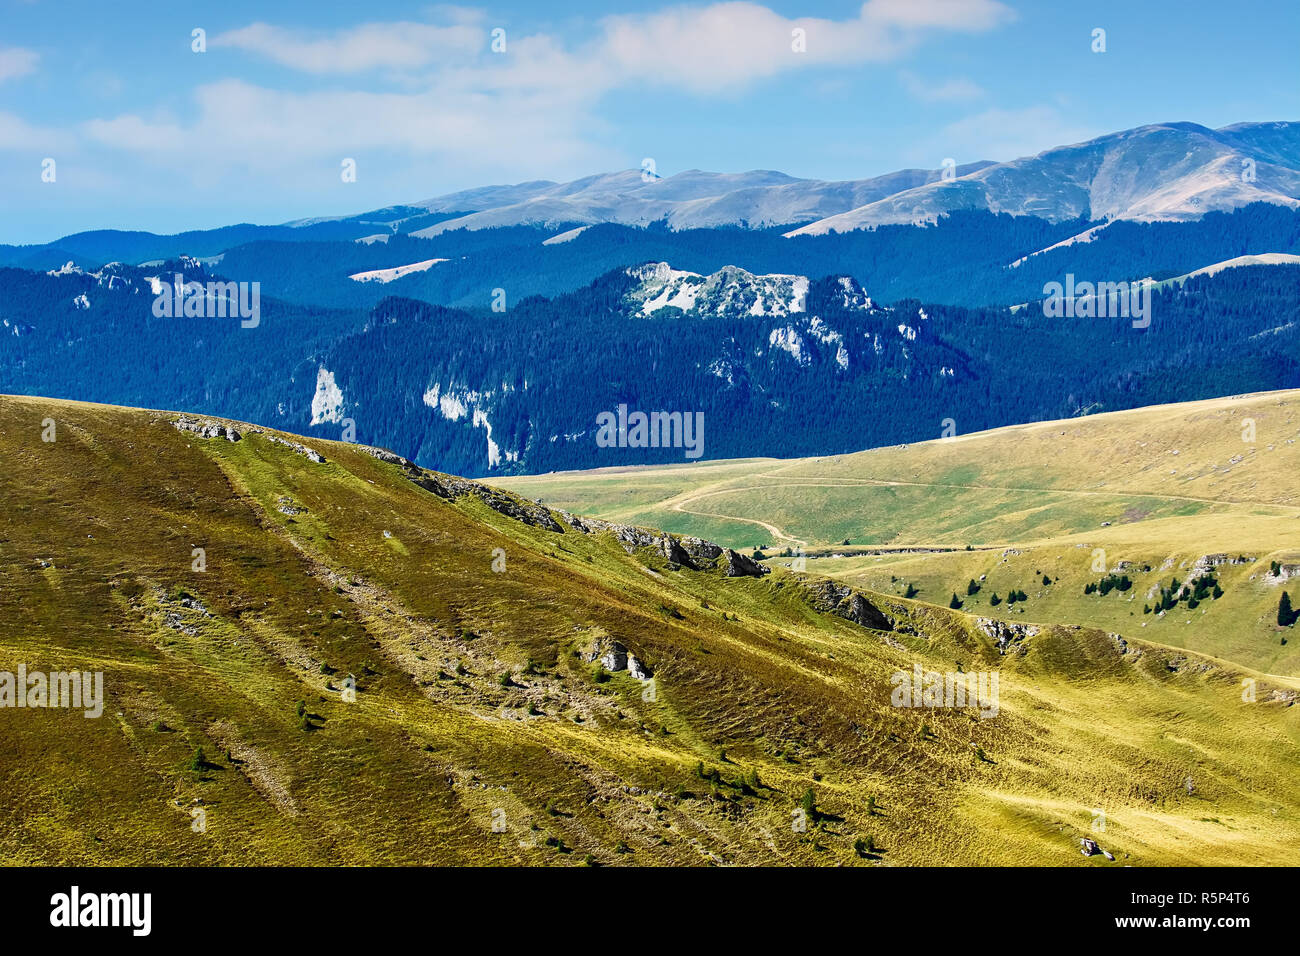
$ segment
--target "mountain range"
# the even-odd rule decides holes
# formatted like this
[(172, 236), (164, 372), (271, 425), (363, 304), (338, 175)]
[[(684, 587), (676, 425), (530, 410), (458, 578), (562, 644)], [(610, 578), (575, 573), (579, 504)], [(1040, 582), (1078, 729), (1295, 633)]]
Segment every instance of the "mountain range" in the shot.
[[(85, 233), (49, 245), (0, 249), (0, 384), (0, 391), (218, 414), (392, 447), (425, 467), (482, 475), (682, 460), (681, 447), (597, 444), (596, 421), (617, 411), (704, 416), (703, 457), (816, 455), (933, 437), (952, 419), (959, 431), (1300, 384), (1300, 283), (1299, 124), (1269, 122), (1210, 130), (1190, 123), (1145, 127), (1013, 162), (942, 171), (911, 170), (874, 180), (829, 184), (767, 172), (727, 175), (691, 173), (646, 182), (638, 170), (583, 180), (485, 188), (353, 216), (181, 234)], [(258, 284), (262, 312), (254, 328), (229, 320), (162, 317), (151, 306), (179, 274), (186, 281)], [(1150, 297), (1150, 329), (1121, 316), (1057, 318), (1041, 304), (1051, 287), (1129, 282)], [(888, 222), (905, 199), (933, 222)], [(810, 218), (833, 210), (858, 218), (841, 229)], [(1227, 176), (1247, 159), (1254, 178)]]

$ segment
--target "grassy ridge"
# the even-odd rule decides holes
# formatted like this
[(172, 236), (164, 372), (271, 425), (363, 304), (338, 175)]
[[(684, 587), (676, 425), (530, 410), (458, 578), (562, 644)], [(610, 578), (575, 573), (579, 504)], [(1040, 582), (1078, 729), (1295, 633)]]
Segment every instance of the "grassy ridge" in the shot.
[[(1125, 652), (1102, 630), (1052, 624), (1004, 656), (971, 617), (920, 601), (866, 594), (893, 622), (890, 631), (872, 630), (820, 609), (802, 580), (779, 569), (762, 579), (680, 567), (648, 548), (630, 552), (612, 535), (547, 530), (502, 514), (475, 496), (440, 498), (357, 446), (306, 439), (323, 464), (248, 428), (237, 443), (176, 430), (174, 414), (22, 398), (0, 398), (0, 670), (102, 669), (108, 701), (99, 720), (66, 710), (0, 708), (0, 863), (61, 863), (862, 864), (1107, 864), (1078, 855), (1078, 836), (1093, 835), (1124, 864), (1287, 862), (1300, 850), (1300, 819), (1291, 777), (1300, 749), (1289, 681), (1137, 641)], [(891, 675), (913, 666), (949, 670), (997, 670), (1002, 681), (999, 715), (891, 707)], [(615, 638), (654, 670), (654, 685), (594, 670), (584, 652)], [(804, 833), (792, 828), (793, 813), (810, 787), (820, 810)], [(1259, 681), (1257, 701), (1242, 701), (1241, 679)], [(1091, 830), (1095, 809), (1106, 811), (1105, 833)], [(55, 441), (40, 440), (45, 419), (55, 421)], [(869, 834), (881, 852), (854, 851)]]
[[(972, 579), (987, 575), (988, 585), (969, 608), (1011, 620), (1078, 622), (1226, 658), (1272, 673), (1300, 675), (1300, 645), (1275, 620), (1283, 583), (1268, 575), (1272, 563), (1300, 565), (1300, 447), (1300, 392), (1284, 391), (1141, 409), (1010, 428), (841, 456), (785, 461), (766, 460), (503, 479), (501, 485), (555, 505), (697, 534), (710, 534), (737, 547), (805, 548), (809, 570), (900, 594), (909, 583), (921, 589), (921, 599), (946, 603)], [(1183, 582), (1200, 557), (1218, 553), (1250, 556), (1253, 560), (1218, 572), (1227, 593), (1220, 601), (1158, 617), (1141, 613), (1153, 592), (1177, 575)], [(1122, 596), (1085, 596), (1082, 589), (1122, 563), (1153, 571), (1133, 573), (1136, 586)], [(1023, 589), (1031, 599), (1019, 608), (990, 606), (989, 596)], [(941, 553), (900, 555), (891, 552), (919, 548), (944, 549)], [(1060, 583), (1042, 588), (1044, 573)]]

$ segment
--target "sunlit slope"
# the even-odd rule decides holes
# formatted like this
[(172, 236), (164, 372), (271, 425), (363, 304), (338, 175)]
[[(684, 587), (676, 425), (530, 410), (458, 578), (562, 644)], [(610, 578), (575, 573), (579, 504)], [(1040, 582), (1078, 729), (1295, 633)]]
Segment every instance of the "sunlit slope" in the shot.
[[(769, 460), (514, 479), (511, 488), (557, 503), (688, 532), (710, 532), (724, 542), (765, 547), (769, 555), (803, 548), (809, 571), (839, 577), (857, 585), (899, 594), (918, 587), (920, 599), (948, 605), (955, 593), (968, 610), (1012, 620), (1077, 622), (1218, 656), (1272, 673), (1300, 674), (1300, 644), (1276, 617), (1283, 592), (1300, 602), (1300, 582), (1288, 583), (1300, 570), (1300, 421), (1297, 392), (1287, 391), (1144, 409), (1011, 428), (850, 455), (782, 462)], [(1153, 608), (1160, 590), (1197, 573), (1211, 573), (1224, 593), (1219, 599), (1165, 610)], [(1127, 574), (1132, 586), (1121, 592), (1085, 594), (1084, 589), (1110, 573)], [(1014, 589), (1027, 594), (1023, 604), (991, 603)], [(966, 595), (972, 578), (981, 586), (977, 595)]]
[(1300, 392), (1286, 391), (1132, 410), (1008, 428), (838, 456), (781, 461), (767, 459), (497, 479), (496, 483), (555, 506), (697, 534), (709, 528), (720, 541), (738, 546), (803, 542), (811, 546), (839, 544), (846, 538), (856, 545), (934, 544), (959, 546), (1020, 541), (1163, 517), (1222, 514), (1291, 517), (1300, 514), (1300, 413)]
[[(785, 572), (728, 578), (717, 561), (693, 567), (605, 530), (587, 533), (549, 510), (377, 457), (364, 448), (237, 426), (239, 441), (176, 429), (179, 414), (0, 397), (0, 671), (102, 670), (107, 698), (102, 718), (62, 709), (0, 709), (0, 862), (15, 863), (885, 864), (1112, 864), (1079, 856), (1079, 837), (1093, 836), (1123, 864), (1288, 863), (1300, 850), (1294, 771), (1300, 752), (1294, 682), (1087, 629), (1053, 625), (1013, 643), (1005, 656), (973, 618), (914, 600), (861, 594), (857, 622), (844, 616), (847, 595)], [(914, 665), (950, 671), (956, 666), (1000, 674), (999, 714), (891, 707), (890, 675)], [(653, 683), (593, 669), (584, 652), (617, 640), (653, 671)], [(792, 828), (793, 813), (810, 787), (819, 808), (805, 833)], [(1256, 681), (1254, 701), (1243, 700), (1243, 679)], [(1091, 830), (1097, 808), (1106, 812), (1106, 830)], [(879, 852), (854, 850), (869, 835)]]

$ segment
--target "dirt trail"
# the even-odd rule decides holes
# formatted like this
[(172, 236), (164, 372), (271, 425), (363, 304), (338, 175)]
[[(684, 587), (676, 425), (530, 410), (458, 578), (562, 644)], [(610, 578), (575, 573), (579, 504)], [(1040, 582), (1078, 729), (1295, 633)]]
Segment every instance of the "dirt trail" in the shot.
[(761, 485), (729, 485), (724, 481), (693, 491), (684, 492), (664, 502), (671, 511), (751, 524), (762, 528), (774, 537), (774, 543), (783, 542), (799, 547), (805, 547), (807, 542), (792, 535), (772, 523), (755, 518), (693, 509), (688, 506), (710, 497), (776, 488), (812, 487), (914, 487), (948, 491), (957, 490), (1062, 495), (1066, 496), (1152, 499), (1167, 502), (1189, 502), (1232, 505), (1237, 504), (1274, 507), (1300, 513), (1300, 506), (1263, 502), (1120, 490), (1093, 490), (941, 483), (853, 477), (818, 478), (810, 475), (808, 480), (791, 480), (779, 473), (758, 473), (752, 477), (772, 479), (774, 483)]

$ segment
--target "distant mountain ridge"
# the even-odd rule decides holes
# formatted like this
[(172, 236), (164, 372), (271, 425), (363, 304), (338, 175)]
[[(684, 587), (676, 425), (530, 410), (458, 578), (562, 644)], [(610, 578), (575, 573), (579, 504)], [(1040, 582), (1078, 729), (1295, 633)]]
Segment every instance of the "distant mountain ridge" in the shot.
[(1115, 133), (1073, 145), (1057, 147), (1037, 155), (993, 165), (948, 180), (918, 186), (793, 230), (789, 235), (817, 235), (886, 225), (931, 222), (956, 209), (975, 209), (1041, 217), (1053, 222), (1084, 217), (1096, 220), (1157, 221), (1195, 219), (1211, 211), (1228, 211), (1257, 201), (1300, 208), (1300, 123), (1244, 123), (1213, 130), (1190, 123), (1157, 124)]
[(602, 447), (594, 435), (599, 416), (620, 408), (704, 415), (704, 458), (832, 454), (936, 436), (950, 417), (969, 430), (1119, 408), (1300, 385), (1300, 266), (1290, 254), (1247, 257), (1242, 264), (1152, 287), (1149, 328), (1138, 329), (1128, 317), (1060, 319), (1039, 308), (971, 308), (905, 299), (881, 306), (852, 275), (748, 271), (735, 265), (698, 273), (662, 260), (616, 268), (576, 291), (515, 301), (503, 312), (443, 307), (396, 294), (380, 299), (372, 309), (321, 309), (263, 295), (256, 329), (231, 319), (158, 318), (152, 310), (158, 277), (181, 272), (187, 280), (217, 280), (213, 267), (192, 258), (144, 268), (120, 265), (89, 272), (66, 266), (43, 273), (0, 268), (0, 390), (157, 407), (183, 407), (328, 437), (355, 433), (357, 440), (391, 447), (426, 466), (473, 476), (682, 461), (681, 447)]

